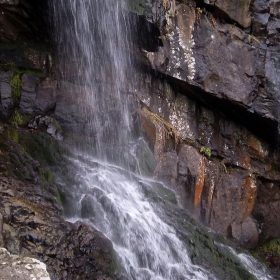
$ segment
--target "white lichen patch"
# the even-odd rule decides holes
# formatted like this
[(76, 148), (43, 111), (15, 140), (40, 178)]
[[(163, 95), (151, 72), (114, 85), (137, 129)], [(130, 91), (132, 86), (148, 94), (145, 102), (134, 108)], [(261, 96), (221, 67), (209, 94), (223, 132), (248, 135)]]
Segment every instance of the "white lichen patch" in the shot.
[(151, 98), (150, 97), (148, 98), (145, 99), (145, 98), (141, 100), (148, 108), (150, 105)]
[(10, 279), (33, 280), (50, 280), (49, 274), (46, 269), (46, 265), (38, 260), (36, 259), (14, 255), (11, 255), (5, 248), (0, 248), (0, 279)]
[[(188, 39), (177, 26), (174, 31), (170, 33), (170, 50), (171, 48), (170, 54), (171, 60), (167, 68), (167, 72), (171, 72), (172, 75), (177, 78), (183, 80), (186, 78), (193, 81), (196, 72), (195, 67), (196, 65), (193, 50), (195, 44), (192, 33)], [(185, 78), (182, 74), (185, 72), (189, 73)]]
[(253, 189), (257, 188), (256, 184), (254, 183), (253, 185), (252, 183), (250, 187)]
[(184, 140), (188, 139), (191, 140), (195, 140), (195, 135), (192, 129), (191, 125), (191, 121), (189, 118), (189, 109), (188, 104), (185, 98), (186, 97), (179, 97), (176, 102), (174, 108), (170, 110), (169, 121), (172, 126), (177, 130), (178, 134), (178, 136), (182, 138)]
[[(178, 10), (177, 20), (177, 24), (173, 30), (173, 31), (168, 34), (168, 38), (170, 43), (170, 58), (169, 63), (167, 67), (167, 73), (179, 79), (184, 80), (193, 80), (195, 76), (196, 70), (196, 64), (194, 52), (195, 42), (193, 37), (194, 25), (194, 21), (192, 16), (188, 17), (193, 13), (187, 8)], [(186, 18), (190, 24), (188, 26), (184, 21)]]

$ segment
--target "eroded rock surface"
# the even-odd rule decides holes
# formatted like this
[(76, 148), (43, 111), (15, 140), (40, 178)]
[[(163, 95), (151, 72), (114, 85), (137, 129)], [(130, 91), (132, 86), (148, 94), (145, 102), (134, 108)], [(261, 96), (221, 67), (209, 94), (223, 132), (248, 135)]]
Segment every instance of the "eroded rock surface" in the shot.
[(59, 209), (52, 204), (53, 196), (45, 190), (33, 184), (20, 182), (11, 178), (0, 177), (0, 184), (1, 200), (0, 198), (1, 213), (3, 217), (3, 234), (4, 246), (13, 254), (18, 254), (38, 258), (47, 265), (47, 269), (52, 279), (96, 279), (104, 275), (105, 278), (113, 274), (115, 267), (114, 252), (111, 242), (99, 232), (88, 226), (79, 222), (73, 223), (65, 222), (61, 216)]
[[(202, 221), (220, 233), (233, 239), (243, 246), (253, 249), (259, 242), (280, 236), (278, 223), (280, 214), (279, 165), (278, 141), (279, 137), (279, 33), (279, 1), (195, 1), (191, 0), (177, 1), (160, 1), (147, 1), (144, 16), (160, 34), (160, 40), (154, 42), (153, 50), (141, 44), (142, 63), (146, 57), (146, 65), (165, 75), (163, 79), (143, 74), (139, 81), (137, 95), (141, 102), (142, 109), (140, 113), (145, 132), (154, 149), (157, 164), (155, 175), (173, 186), (180, 195), (181, 203), (191, 211), (194, 217)], [(153, 36), (156, 32), (146, 31), (147, 35)]]
[(50, 280), (49, 274), (46, 270), (46, 265), (34, 258), (22, 257), (15, 255), (11, 255), (5, 248), (0, 248), (0, 268), (1, 266), (0, 275), (0, 280), (9, 280), (13, 279), (14, 280), (18, 279), (25, 280)]
[[(279, 218), (279, 189), (278, 185), (279, 175), (279, 164), (277, 158), (277, 150), (266, 142), (253, 134), (243, 126), (227, 119), (212, 111), (198, 104), (194, 101), (179, 93), (176, 88), (167, 83), (163, 83), (158, 79), (142, 76), (146, 84), (146, 90), (138, 93), (138, 97), (142, 100), (144, 107), (140, 112), (146, 134), (154, 146), (154, 151), (157, 162), (155, 173), (157, 178), (167, 181), (180, 195), (181, 203), (190, 210), (193, 216), (210, 226), (217, 232), (234, 239), (242, 245), (252, 248), (256, 246), (260, 240), (280, 236), (279, 227), (268, 230), (270, 224), (278, 224)], [(264, 207), (266, 199), (274, 202)], [(269, 215), (271, 207), (273, 207), (273, 214)], [(269, 238), (267, 234), (269, 230), (271, 234)]]
[[(279, 24), (277, 2), (255, 1), (251, 6), (251, 1), (206, 1), (204, 6), (198, 1), (181, 1), (176, 3), (172, 1), (155, 1), (150, 4), (151, 10), (147, 9), (146, 18), (157, 25), (161, 34), (162, 46), (158, 46), (157, 51), (153, 52), (144, 52), (151, 66), (158, 71), (176, 79), (178, 84), (183, 80), (188, 95), (203, 101), (214, 109), (218, 110), (230, 118), (242, 123), (263, 138), (274, 144), (278, 135), (278, 118), (279, 98), (276, 88), (279, 88), (278, 65), (279, 32), (274, 29)], [(266, 133), (257, 127), (259, 122), (269, 128)], [(154, 5), (158, 5), (158, 17), (152, 18)], [(245, 28), (250, 26), (252, 30)]]
[[(155, 169), (152, 163), (148, 173), (170, 184), (179, 194), (181, 204), (191, 212), (195, 218), (202, 221), (219, 233), (233, 239), (242, 246), (253, 248), (259, 243), (280, 236), (280, 185), (278, 141), (279, 137), (279, 96), (280, 80), (279, 35), (280, 21), (278, 0), (233, 1), (155, 0), (129, 1), (131, 10), (141, 15), (138, 31), (142, 32), (145, 21), (145, 34), (141, 34), (133, 53), (146, 66), (139, 71), (134, 89), (129, 80), (122, 93), (129, 96), (131, 104), (138, 109), (146, 137), (157, 161)], [(59, 213), (60, 207), (49, 202), (54, 197), (56, 189), (48, 186), (48, 192), (39, 187), (43, 180), (36, 178), (39, 166), (27, 156), (16, 156), (21, 149), (16, 143), (17, 133), (9, 130), (12, 140), (4, 143), (10, 150), (1, 150), (1, 200), (4, 238), (2, 243), (13, 253), (35, 255), (47, 264), (51, 277), (59, 279), (64, 272), (67, 279), (73, 279), (82, 271), (86, 277), (97, 277), (101, 266), (106, 272), (112, 262), (110, 243), (94, 230), (80, 223), (72, 225), (63, 221)], [(0, 77), (0, 117), (24, 128), (30, 120), (39, 116), (56, 119), (64, 130), (83, 137), (86, 133), (94, 139), (96, 131), (88, 131), (90, 120), (97, 111), (84, 100), (82, 93), (89, 90), (86, 85), (71, 83), (71, 77), (75, 72), (71, 61), (63, 76), (59, 67), (53, 68), (52, 52), (46, 45), (42, 48), (26, 39), (19, 36), (22, 32), (30, 34), (38, 32), (31, 17), (25, 17), (25, 12), (32, 13), (36, 1), (4, 1), (0, 2), (0, 26), (3, 30), (0, 37), (3, 48), (0, 57), (1, 68)], [(110, 105), (114, 103), (114, 93), (107, 82), (98, 77), (95, 82), (98, 87), (106, 87), (110, 93), (105, 103)], [(95, 244), (100, 241), (106, 254), (100, 262), (95, 258)], [(29, 131), (30, 139), (36, 139), (37, 131)], [(36, 142), (24, 141), (27, 147)]]

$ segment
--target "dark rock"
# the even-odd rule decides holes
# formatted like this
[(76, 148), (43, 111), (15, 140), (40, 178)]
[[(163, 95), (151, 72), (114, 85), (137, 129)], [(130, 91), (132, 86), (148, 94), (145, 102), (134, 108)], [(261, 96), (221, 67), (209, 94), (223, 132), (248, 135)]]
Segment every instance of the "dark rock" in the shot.
[(44, 116), (38, 115), (28, 123), (28, 127), (32, 129), (38, 129), (47, 133), (57, 140), (62, 140), (63, 138), (58, 129), (55, 125), (55, 123), (54, 119), (48, 116)]
[(20, 102), (19, 107), (20, 111), (23, 113), (32, 115), (34, 112), (34, 108), (36, 96), (36, 77), (32, 74), (28, 73), (24, 73), (21, 78), (22, 80), (22, 89)]
[(1, 94), (1, 103), (4, 108), (6, 110), (12, 107), (13, 105), (12, 93), (10, 84), (3, 82), (1, 82), (1, 86), (0, 90)]
[[(147, 130), (146, 136), (151, 137), (150, 142), (154, 144), (154, 151), (157, 165), (155, 174), (158, 178), (167, 182), (175, 189), (179, 196), (181, 204), (190, 210), (193, 216), (207, 224), (217, 232), (231, 238), (244, 247), (253, 248), (259, 243), (259, 233), (258, 229), (261, 225), (263, 220), (252, 215), (253, 209), (257, 207), (256, 202), (257, 189), (259, 185), (257, 177), (261, 177), (267, 180), (279, 180), (278, 163), (273, 159), (277, 153), (269, 144), (255, 136), (249, 131), (237, 123), (230, 121), (199, 105), (192, 100), (180, 94), (176, 90), (166, 86), (161, 88), (160, 99), (156, 90), (158, 82), (155, 78), (150, 85), (150, 99), (140, 92), (138, 96), (152, 113), (144, 109), (140, 112), (143, 122), (143, 128)], [(204, 153), (207, 148), (210, 155)]]
[(261, 241), (269, 240), (280, 236), (280, 192), (279, 187), (277, 183), (272, 181), (268, 181), (258, 181), (258, 191), (256, 203), (253, 213), (254, 217), (259, 221), (260, 235)]
[(50, 79), (51, 78), (46, 78), (40, 83), (36, 92), (35, 108), (33, 109), (39, 114), (46, 114), (46, 113), (54, 111), (56, 104), (56, 102), (57, 82)]
[(12, 89), (10, 84), (10, 80), (12, 77), (13, 73), (11, 72), (5, 72), (1, 71), (0, 74), (0, 102), (1, 106), (0, 111), (2, 115), (7, 115), (9, 109), (13, 108), (14, 103), (12, 93)]
[(33, 184), (23, 183), (10, 178), (6, 178), (0, 177), (0, 187), (1, 196), (0, 203), (4, 226), (4, 242), (5, 246), (11, 253), (31, 256), (35, 256), (45, 263), (52, 279), (59, 279), (63, 278), (72, 279), (97, 279), (103, 275), (108, 276), (113, 274), (115, 265), (114, 252), (111, 242), (99, 232), (88, 226), (80, 222), (73, 224), (64, 221), (59, 214), (59, 209), (54, 206), (51, 195), (43, 189)]
[(59, 91), (57, 91), (56, 104), (55, 111), (53, 115), (66, 130), (80, 134), (86, 134), (89, 130), (88, 122), (94, 113), (91, 106), (88, 102), (84, 97), (83, 93), (89, 90), (86, 86), (81, 86), (77, 85), (67, 82), (62, 82), (59, 86)]
[(4, 246), (3, 233), (3, 217), (0, 213), (0, 246), (3, 247)]
[[(220, 9), (227, 14), (230, 18), (246, 28), (250, 26), (251, 22), (250, 8), (251, 0), (244, 0), (228, 1), (218, 0), (214, 2), (215, 7), (219, 8)], [(208, 0), (204, 0), (205, 3), (210, 4)]]
[[(185, 3), (172, 8), (168, 6), (165, 11), (162, 6), (157, 11), (158, 15), (155, 19), (149, 15), (151, 9), (147, 8), (147, 20), (152, 21), (158, 26), (163, 40), (163, 46), (152, 52), (142, 52), (154, 69), (176, 79), (174, 83), (188, 85), (186, 94), (202, 101), (215, 110), (219, 110), (230, 118), (240, 122), (248, 128), (253, 130), (261, 137), (274, 144), (277, 142), (279, 117), (278, 112), (279, 103), (276, 90), (278, 85), (277, 72), (277, 57), (271, 55), (278, 52), (275, 48), (279, 39), (279, 35), (276, 31), (279, 21), (276, 16), (269, 16), (277, 11), (277, 3), (265, 1), (253, 1), (252, 5), (255, 16), (253, 23), (253, 33), (249, 33), (248, 29), (240, 28), (233, 24), (225, 23), (229, 18), (244, 27), (249, 26), (251, 21), (251, 1), (215, 1), (215, 8), (208, 5), (214, 5), (214, 1), (203, 1), (207, 4), (203, 9), (196, 7), (196, 3)], [(264, 126), (269, 126), (270, 135), (257, 128), (261, 120)], [(268, 45), (273, 46), (270, 51)]]

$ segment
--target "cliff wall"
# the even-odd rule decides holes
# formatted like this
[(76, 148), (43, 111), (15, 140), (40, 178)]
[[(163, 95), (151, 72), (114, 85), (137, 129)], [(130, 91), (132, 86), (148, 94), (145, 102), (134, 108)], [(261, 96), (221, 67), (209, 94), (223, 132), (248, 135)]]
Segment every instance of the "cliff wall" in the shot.
[[(247, 248), (253, 248), (262, 243), (280, 236), (279, 116), (280, 62), (280, 2), (276, 0), (195, 1), (189, 0), (138, 0), (129, 2), (129, 7), (132, 12), (131, 19), (135, 24), (133, 48), (127, 51), (132, 53), (138, 63), (136, 91), (132, 93), (128, 81), (126, 94), (133, 97), (131, 102), (138, 116), (146, 138), (154, 154), (157, 166), (149, 174), (166, 182), (176, 191), (183, 206), (190, 211), (191, 215), (224, 236)], [(40, 163), (32, 163), (22, 170), (10, 154), (18, 154), (18, 144), (28, 148), (32, 143), (19, 135), (30, 133), (30, 137), (40, 129), (50, 134), (48, 141), (60, 140), (70, 134), (85, 135), (88, 129), (86, 119), (91, 109), (79, 94), (87, 86), (74, 84), (71, 80), (72, 71), (70, 62), (66, 73), (62, 74), (49, 34), (52, 30), (46, 29), (48, 17), (45, 2), (1, 0), (0, 5), (0, 105), (2, 145), (1, 152), (9, 157), (3, 158), (0, 168), (3, 192), (8, 184), (17, 188), (18, 184), (8, 180), (29, 180), (26, 189), (33, 188), (38, 180), (47, 181), (53, 200), (57, 202), (56, 185), (41, 177), (45, 167)], [(9, 244), (10, 232), (19, 239), (19, 223), (10, 210), (5, 210), (4, 217), (6, 245), (14, 253), (27, 252), (32, 240), (17, 247)], [(5, 194), (0, 202), (5, 209), (9, 209)], [(69, 234), (75, 228), (66, 223), (64, 230)], [(51, 262), (58, 254), (49, 252), (49, 258), (46, 262)], [(15, 233), (9, 228), (15, 220), (17, 225)], [(56, 157), (52, 157), (46, 164), (55, 164)], [(29, 208), (25, 214), (29, 217), (33, 212)], [(53, 211), (59, 212), (60, 206), (56, 205)], [(105, 80), (98, 83), (108, 87)], [(80, 225), (83, 230), (92, 231)], [(21, 160), (28, 160), (22, 155)], [(15, 146), (9, 144), (17, 142)]]

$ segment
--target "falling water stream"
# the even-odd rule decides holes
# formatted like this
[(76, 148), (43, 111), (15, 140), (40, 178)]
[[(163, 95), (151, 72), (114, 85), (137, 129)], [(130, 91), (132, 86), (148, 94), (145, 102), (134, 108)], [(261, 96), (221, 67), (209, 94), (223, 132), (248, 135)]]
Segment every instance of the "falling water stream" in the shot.
[[(122, 272), (127, 278), (140, 280), (149, 279), (219, 279), (211, 265), (196, 264), (190, 256), (191, 251), (178, 233), (179, 229), (174, 227), (172, 222), (168, 222), (168, 215), (165, 215), (164, 208), (150, 199), (148, 194), (152, 192), (156, 195), (161, 192), (172, 196), (172, 192), (161, 184), (141, 175), (135, 150), (140, 145), (145, 145), (144, 141), (133, 133), (131, 114), (128, 100), (134, 96), (125, 93), (134, 91), (134, 81), (137, 77), (133, 73), (133, 66), (127, 50), (131, 41), (131, 31), (133, 27), (124, 9), (125, 2), (117, 0), (53, 0), (51, 3), (54, 21), (54, 33), (62, 63), (61, 69), (64, 79), (72, 83), (81, 85), (82, 89), (79, 93), (83, 96), (83, 101), (80, 105), (81, 111), (88, 115), (86, 122), (85, 136), (92, 140), (86, 153), (75, 150), (76, 157), (71, 158), (75, 170), (74, 175), (75, 179), (71, 185), (72, 200), (70, 220), (82, 219), (104, 233), (112, 242), (119, 257)], [(221, 251), (225, 250), (236, 259), (236, 263), (243, 269), (248, 271), (249, 279), (271, 279), (265, 273), (264, 268), (256, 263), (245, 255), (239, 255), (232, 249), (218, 243), (214, 245)], [(165, 206), (164, 196), (157, 199)], [(191, 240), (191, 234), (186, 231), (185, 235)], [(166, 202), (169, 208), (173, 207), (173, 203)], [(89, 105), (92, 112), (86, 111)], [(152, 189), (156, 185), (156, 192)]]

